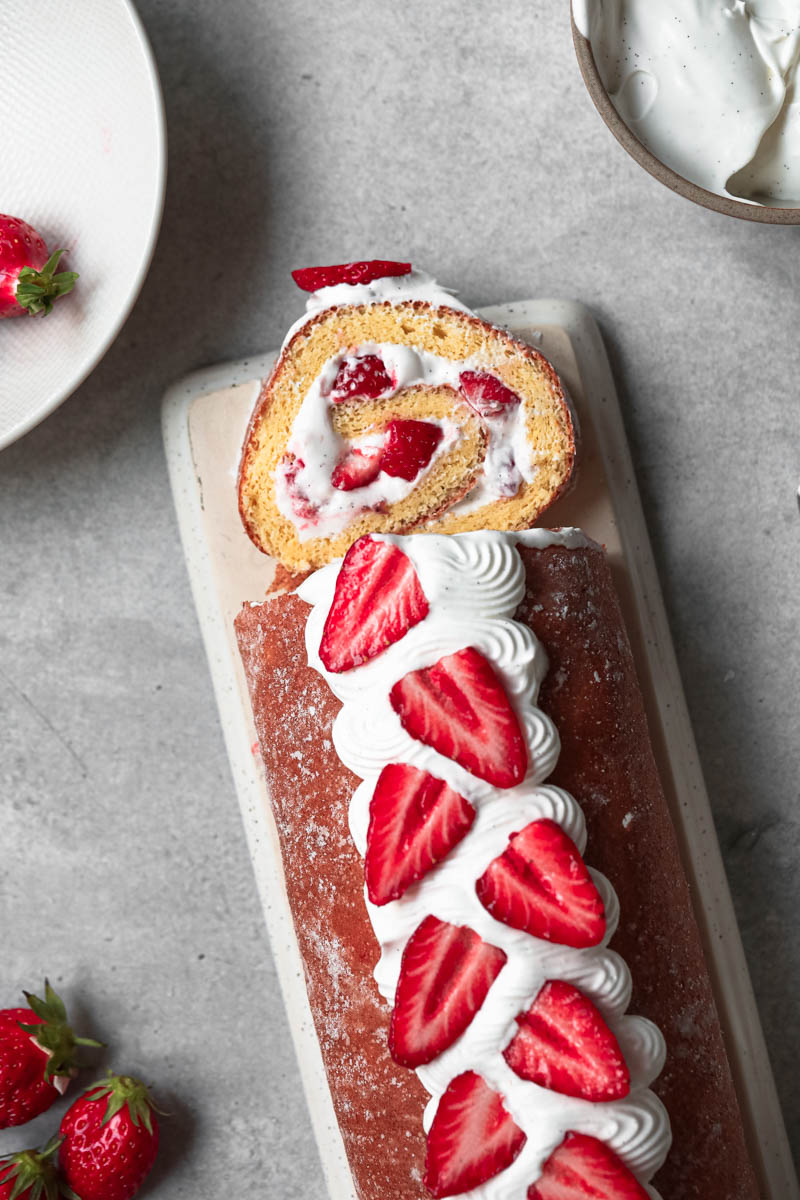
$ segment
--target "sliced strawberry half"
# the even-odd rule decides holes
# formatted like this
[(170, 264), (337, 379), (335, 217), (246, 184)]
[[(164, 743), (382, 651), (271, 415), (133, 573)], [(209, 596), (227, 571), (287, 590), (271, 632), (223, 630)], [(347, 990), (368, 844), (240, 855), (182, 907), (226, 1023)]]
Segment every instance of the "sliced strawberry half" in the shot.
[(476, 1072), (468, 1071), (453, 1079), (441, 1098), (428, 1136), (424, 1184), (436, 1200), (470, 1191), (506, 1169), (516, 1159), (527, 1139), (505, 1108), (501, 1097)]
[(380, 468), (390, 476), (403, 478), (409, 481), (415, 479), (419, 472), (428, 465), (443, 436), (442, 428), (430, 422), (414, 420), (395, 419), (388, 422), (386, 428), (386, 436)]
[(510, 788), (522, 781), (526, 772), (527, 754), (523, 732), (500, 679), (487, 659), (476, 648), (468, 647), (441, 659), (433, 666), (408, 673), (395, 684), (390, 694), (392, 706), (411, 736), (450, 758), (478, 777), (497, 787)]
[(545, 819), (536, 821), (510, 837), (507, 849), (492, 862), (476, 884), (478, 898), (495, 919), (540, 938), (577, 948), (585, 948), (602, 942), (606, 928), (604, 904), (575, 844), (555, 822)]
[(411, 272), (411, 263), (385, 260), (371, 260), (326, 266), (320, 266), (297, 269), (291, 272), (293, 280), (302, 290), (313, 292), (321, 288), (344, 283), (352, 285), (369, 283), (378, 278), (402, 276)]
[(421, 878), (460, 842), (472, 826), (476, 814), (471, 804), (444, 781), (409, 764), (388, 764), (380, 773), (371, 802), (365, 866), (365, 877), (369, 898), (375, 905), (383, 905), (402, 896), (410, 885)]
[(616, 1100), (628, 1095), (630, 1088), (630, 1074), (618, 1042), (595, 1005), (577, 988), (566, 982), (558, 980), (546, 982), (530, 1009), (516, 1018), (519, 1030), (504, 1052), (505, 1061), (520, 1077), (550, 1090), (595, 1102)]
[(392, 389), (393, 381), (379, 356), (370, 354), (353, 359), (346, 360), (339, 369), (330, 392), (329, 397), (334, 404), (339, 404), (354, 398), (374, 399), (379, 397)]
[(468, 403), (482, 417), (494, 417), (504, 414), (512, 407), (521, 403), (521, 397), (509, 388), (497, 377), (485, 372), (464, 371), (460, 375), (459, 380), (461, 389)]
[(374, 481), (380, 473), (382, 453), (380, 449), (369, 452), (356, 449), (347, 454), (335, 467), (331, 476), (331, 482), (334, 487), (343, 491), (352, 491), (366, 486)]
[(393, 1058), (401, 1065), (414, 1068), (432, 1061), (457, 1039), (471, 1023), (506, 960), (504, 951), (486, 943), (470, 927), (452, 925), (431, 915), (424, 920), (412, 935), (404, 949), (389, 1033), (389, 1047)]
[(320, 657), (327, 670), (338, 673), (351, 669), (378, 655), (402, 637), (427, 615), (429, 606), (411, 560), (395, 545), (365, 536), (356, 541), (346, 554), (337, 578), (334, 598), (326, 620), (320, 646)]
[(593, 1137), (569, 1131), (565, 1138), (546, 1162), (541, 1177), (528, 1189), (527, 1200), (649, 1200), (648, 1193), (618, 1156), (608, 1145)]

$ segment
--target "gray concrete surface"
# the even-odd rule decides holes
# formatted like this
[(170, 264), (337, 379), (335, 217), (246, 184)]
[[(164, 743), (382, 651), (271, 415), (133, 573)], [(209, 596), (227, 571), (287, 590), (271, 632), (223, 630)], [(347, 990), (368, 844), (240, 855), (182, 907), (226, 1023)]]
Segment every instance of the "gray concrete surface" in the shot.
[[(139, 0), (163, 78), (170, 134), (170, 184), (159, 247), (144, 292), (118, 341), (87, 383), (52, 418), (0, 456), (0, 737), (2, 1006), (49, 973), (87, 1025), (114, 1047), (108, 1059), (151, 1080), (171, 1117), (148, 1196), (161, 1200), (242, 1195), (296, 1199), (322, 1195), (321, 1179), (257, 899), (178, 540), (161, 445), (159, 407), (164, 387), (191, 368), (273, 347), (302, 302), (288, 274), (292, 266), (362, 257), (412, 257), (476, 305), (540, 295), (577, 297), (593, 307), (610, 348), (727, 868), (793, 1144), (800, 1152), (798, 862), (798, 596), (798, 292), (799, 230), (744, 225), (696, 209), (655, 184), (613, 143), (582, 90), (563, 3), (344, 0)], [(44, 1118), (27, 1131), (0, 1133), (0, 1153), (45, 1134)]]

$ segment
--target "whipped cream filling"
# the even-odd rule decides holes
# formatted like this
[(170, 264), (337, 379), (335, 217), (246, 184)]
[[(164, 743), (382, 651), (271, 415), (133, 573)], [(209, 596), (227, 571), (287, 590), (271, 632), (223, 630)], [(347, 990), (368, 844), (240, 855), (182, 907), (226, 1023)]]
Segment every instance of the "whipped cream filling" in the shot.
[[(512, 618), (525, 593), (525, 571), (516, 545), (577, 547), (591, 544), (578, 530), (531, 530), (520, 533), (482, 532), (448, 536), (429, 534), (381, 538), (401, 547), (413, 562), (431, 609), (425, 619), (375, 659), (341, 675), (325, 671), (318, 652), (340, 565), (333, 562), (304, 581), (298, 594), (313, 606), (305, 629), (308, 659), (343, 704), (333, 728), (333, 742), (340, 760), (363, 780), (351, 799), (350, 828), (357, 848), (365, 853), (371, 795), (381, 769), (392, 762), (411, 763), (445, 780), (470, 801), (478, 813), (472, 829), (447, 857), (399, 899), (379, 908), (365, 899), (381, 953), (374, 973), (381, 994), (393, 1004), (405, 942), (428, 914), (475, 930), (485, 941), (504, 950), (508, 958), (470, 1026), (454, 1044), (416, 1073), (432, 1097), (424, 1115), (424, 1129), (429, 1129), (441, 1096), (452, 1079), (466, 1070), (474, 1070), (502, 1095), (507, 1109), (528, 1139), (513, 1165), (466, 1195), (472, 1200), (524, 1200), (547, 1159), (570, 1129), (607, 1141), (643, 1183), (649, 1180), (665, 1159), (672, 1138), (666, 1110), (648, 1086), (664, 1066), (665, 1046), (659, 1030), (645, 1018), (625, 1015), (631, 992), (631, 976), (623, 960), (607, 946), (619, 918), (618, 900), (608, 879), (591, 871), (606, 906), (607, 934), (602, 945), (581, 951), (541, 940), (496, 921), (477, 899), (474, 882), (507, 845), (509, 836), (537, 818), (549, 818), (562, 826), (583, 853), (587, 838), (581, 808), (569, 793), (545, 783), (559, 756), (558, 731), (535, 703), (547, 665), (544, 649), (529, 629)], [(501, 792), (411, 736), (404, 729), (388, 698), (392, 685), (403, 676), (469, 645), (484, 653), (500, 675), (526, 735), (529, 771), (520, 785)], [(600, 1104), (565, 1096), (519, 1078), (506, 1064), (501, 1053), (516, 1031), (515, 1017), (528, 1008), (547, 979), (564, 979), (580, 987), (598, 1005), (618, 1039), (631, 1071), (631, 1092), (624, 1100)]]
[[(487, 447), (482, 469), (473, 487), (468, 494), (450, 509), (455, 514), (463, 516), (499, 499), (516, 495), (521, 485), (533, 481), (539, 469), (532, 456), (525, 417), (525, 400), (496, 416), (481, 417), (488, 432)], [(462, 369), (480, 369), (480, 364), (463, 363)]]
[(602, 81), (623, 120), (645, 146), (673, 170), (710, 191), (756, 204), (800, 206), (800, 97), (796, 91), (800, 58), (800, 6), (793, 0), (573, 0), (575, 24), (591, 44)]
[[(458, 365), (403, 345), (366, 343), (358, 348), (338, 354), (329, 359), (306, 393), (292, 427), (287, 453), (304, 464), (294, 475), (295, 486), (314, 511), (307, 517), (297, 514), (284, 465), (279, 464), (275, 471), (276, 503), (281, 514), (291, 521), (301, 542), (317, 537), (332, 537), (341, 533), (359, 512), (373, 509), (384, 503), (394, 504), (408, 496), (442, 456), (453, 448), (463, 435), (454, 421), (425, 418), (442, 429), (443, 436), (427, 465), (411, 481), (381, 472), (372, 483), (348, 492), (335, 488), (332, 482), (333, 470), (350, 449), (378, 449), (384, 438), (380, 432), (349, 443), (337, 433), (331, 421), (330, 391), (342, 365), (369, 354), (379, 356), (394, 384), (386, 397), (415, 384), (458, 386)], [(324, 292), (337, 291), (328, 287)]]
[[(477, 355), (458, 362), (406, 345), (369, 342), (331, 357), (310, 387), (293, 422), (287, 453), (304, 464), (288, 478), (285, 463), (275, 468), (276, 504), (282, 515), (291, 522), (301, 543), (315, 537), (332, 537), (342, 532), (357, 514), (385, 503), (394, 504), (409, 496), (435, 462), (457, 442), (450, 429), (428, 465), (411, 482), (381, 473), (373, 483), (346, 493), (332, 486), (331, 473), (348, 449), (348, 443), (332, 428), (328, 396), (341, 365), (372, 353), (380, 357), (393, 385), (381, 398), (388, 398), (412, 386), (451, 387), (458, 393), (461, 372), (486, 370), (487, 366)], [(523, 483), (532, 483), (539, 469), (531, 451), (526, 424), (526, 400), (495, 416), (481, 418), (488, 432), (487, 450), (479, 477), (470, 492), (452, 508), (462, 516), (498, 499), (515, 495)], [(425, 272), (414, 271), (404, 276), (379, 278), (368, 284), (340, 284), (319, 289), (308, 297), (305, 315), (292, 325), (284, 341), (283, 349), (299, 329), (320, 312), (336, 306), (421, 301), (475, 314)], [(307, 501), (308, 507), (295, 501), (298, 494)]]
[[(304, 465), (293, 472), (291, 485), (284, 462), (275, 469), (275, 500), (280, 513), (293, 523), (300, 542), (316, 537), (331, 537), (341, 533), (359, 512), (368, 511), (384, 503), (395, 504), (410, 494), (441, 457), (452, 449), (463, 435), (455, 421), (424, 418), (442, 429), (444, 435), (428, 464), (410, 481), (381, 472), (371, 484), (346, 492), (332, 486), (332, 471), (350, 449), (376, 449), (383, 441), (380, 433), (349, 443), (332, 426), (329, 395), (341, 365), (369, 355), (378, 355), (393, 383), (380, 399), (389, 398), (412, 386), (450, 387), (458, 394), (460, 372), (467, 370), (481, 371), (483, 365), (476, 356), (457, 362), (407, 345), (387, 343), (366, 343), (330, 358), (308, 390), (293, 423), (286, 453)], [(484, 466), (474, 487), (454, 510), (462, 513), (517, 492), (522, 483), (534, 480), (538, 470), (527, 438), (524, 401), (496, 417), (482, 418), (489, 434)], [(305, 517), (293, 501), (293, 487), (311, 507)]]

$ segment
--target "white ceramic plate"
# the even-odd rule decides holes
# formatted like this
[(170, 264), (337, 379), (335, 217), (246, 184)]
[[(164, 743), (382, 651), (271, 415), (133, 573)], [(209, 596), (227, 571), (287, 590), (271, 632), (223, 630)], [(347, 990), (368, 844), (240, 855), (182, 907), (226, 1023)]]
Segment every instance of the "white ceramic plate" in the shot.
[(58, 302), (46, 318), (17, 318), (0, 322), (0, 449), (41, 421), (85, 379), (115, 338), (132, 307), (148, 269), (160, 223), (165, 182), (166, 138), (161, 92), (151, 51), (130, 0), (0, 0), (0, 41), (4, 82), (0, 94), (0, 212), (20, 217), (38, 229), (50, 249), (67, 248), (62, 267), (81, 274), (73, 293)]

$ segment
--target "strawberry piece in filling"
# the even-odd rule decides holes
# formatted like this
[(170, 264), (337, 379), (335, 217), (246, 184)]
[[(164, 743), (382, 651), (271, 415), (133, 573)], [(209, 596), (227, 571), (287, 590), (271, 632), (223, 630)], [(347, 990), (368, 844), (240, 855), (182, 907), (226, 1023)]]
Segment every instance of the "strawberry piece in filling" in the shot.
[(302, 290), (313, 292), (321, 288), (343, 284), (355, 285), (366, 284), (383, 277), (396, 277), (409, 274), (412, 268), (411, 263), (386, 260), (369, 260), (328, 266), (320, 266), (296, 269), (291, 272), (293, 280)]
[(375, 905), (384, 905), (402, 896), (410, 885), (424, 876), (460, 842), (472, 826), (476, 814), (471, 804), (444, 781), (409, 764), (385, 765), (377, 781), (370, 805), (370, 815), (365, 863), (365, 877), (369, 898)]
[(503, 950), (486, 943), (470, 927), (453, 925), (429, 915), (419, 926), (409, 940), (403, 953), (389, 1035), (389, 1046), (392, 1056), (400, 1065), (415, 1068), (432, 1061), (457, 1039), (470, 1024), (507, 959)]
[(344, 491), (355, 490), (367, 486), (377, 478), (381, 470), (382, 450), (377, 450), (368, 452), (356, 449), (351, 452), (335, 466), (331, 476), (331, 482), (334, 488)]
[(441, 659), (432, 666), (408, 673), (392, 687), (390, 701), (403, 726), (411, 736), (456, 762), (472, 774), (499, 788), (510, 788), (524, 780), (527, 764), (527, 752), (523, 732), (500, 679), (489, 661), (475, 648), (469, 647)]
[(324, 627), (319, 653), (326, 670), (338, 673), (351, 669), (378, 655), (389, 646), (401, 639), (411, 627), (424, 619), (428, 612), (428, 603), (411, 560), (393, 544), (366, 536), (357, 540), (346, 554), (337, 578), (334, 596)]
[(383, 452), (381, 467), (388, 475), (402, 478), (411, 481), (428, 465), (443, 436), (443, 431), (439, 426), (424, 421), (396, 419), (389, 422), (386, 427), (386, 440)]
[(527, 1200), (649, 1200), (649, 1194), (615, 1152), (606, 1144), (591, 1136), (570, 1131), (546, 1162), (541, 1177), (528, 1189)]
[(532, 822), (520, 832), (511, 836), (506, 850), (492, 862), (476, 884), (476, 892), (480, 901), (497, 920), (543, 939), (577, 948), (585, 948), (599, 944), (605, 935), (606, 923), (603, 901), (576, 846), (555, 821), (545, 819)]
[(297, 477), (305, 465), (303, 460), (291, 454), (286, 453), (280, 461), (278, 469), (282, 473), (293, 514), (301, 521), (313, 520), (317, 516), (318, 508), (303, 491)]
[(429, 422), (396, 419), (386, 423), (383, 447), (371, 450), (352, 449), (335, 467), (331, 476), (333, 487), (350, 492), (374, 482), (382, 470), (392, 477), (401, 477), (410, 482), (428, 465), (443, 436), (442, 428)]
[(509, 388), (497, 377), (484, 372), (465, 371), (460, 374), (459, 380), (461, 389), (469, 405), (481, 416), (487, 418), (500, 416), (522, 402), (520, 396)]
[(468, 1071), (453, 1079), (441, 1097), (427, 1140), (424, 1184), (435, 1199), (459, 1195), (479, 1186), (510, 1166), (518, 1156), (526, 1141), (526, 1136), (504, 1107), (503, 1100), (476, 1072)]
[(625, 1097), (630, 1092), (630, 1074), (618, 1042), (595, 1005), (579, 989), (564, 981), (556, 980), (545, 983), (528, 1011), (517, 1016), (518, 1032), (503, 1052), (506, 1062), (518, 1076), (550, 1090), (595, 1102), (612, 1101)]
[(328, 397), (335, 405), (356, 398), (375, 399), (390, 391), (393, 386), (393, 380), (386, 370), (382, 359), (373, 353), (345, 360), (339, 369)]

